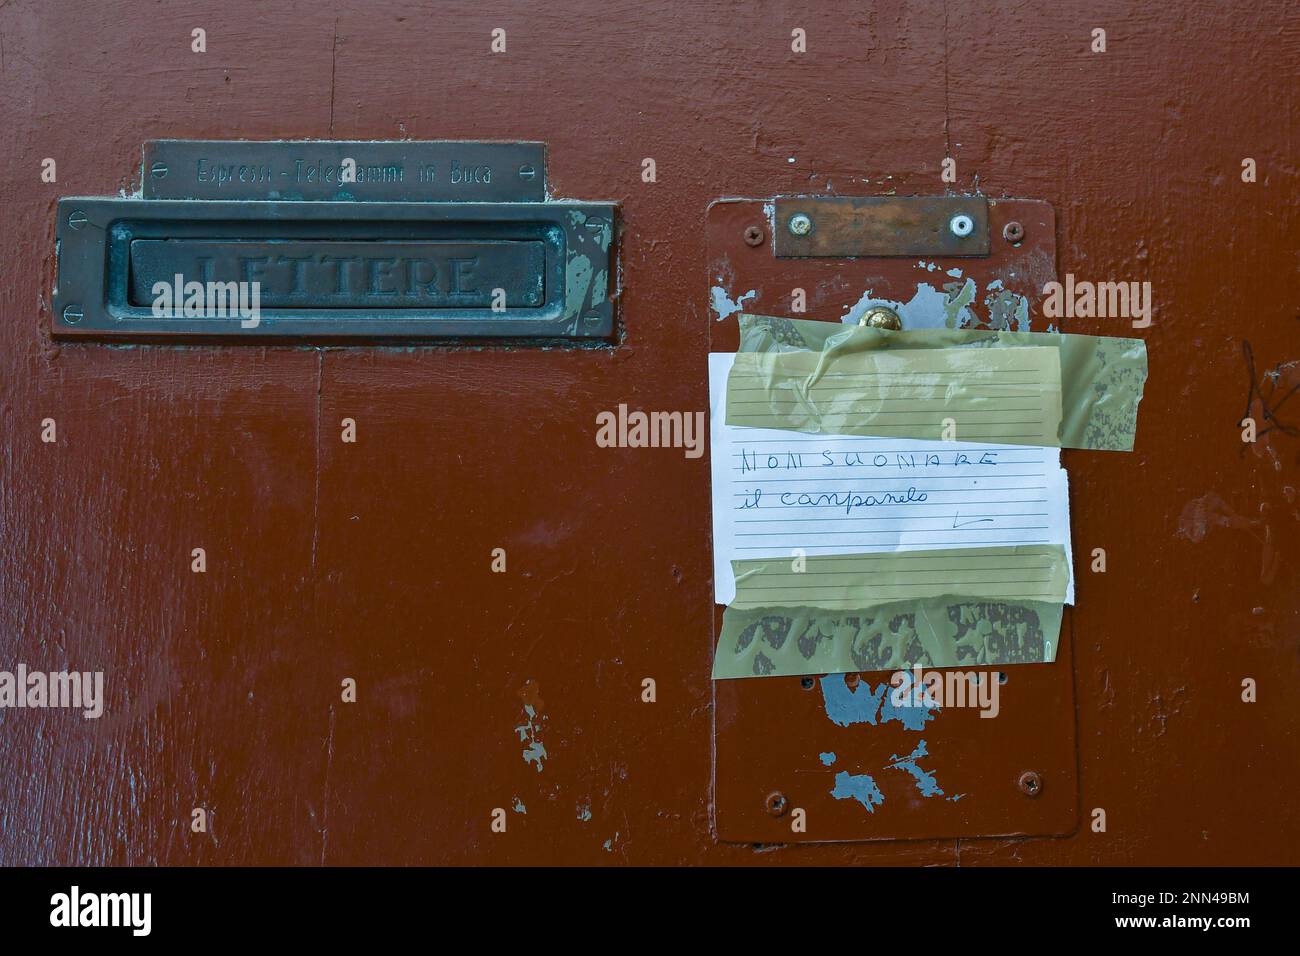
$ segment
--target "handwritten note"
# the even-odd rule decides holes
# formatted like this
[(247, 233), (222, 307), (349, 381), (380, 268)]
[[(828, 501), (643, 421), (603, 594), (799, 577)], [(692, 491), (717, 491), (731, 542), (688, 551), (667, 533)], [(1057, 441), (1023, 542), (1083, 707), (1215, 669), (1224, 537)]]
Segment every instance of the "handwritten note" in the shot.
[(729, 379), (725, 420), (732, 425), (789, 429), (826, 434), (886, 436), (1021, 444), (1039, 446), (1058, 445), (1062, 417), (1060, 350), (1047, 347), (986, 349), (922, 349), (853, 352), (831, 356), (809, 351), (737, 354)]
[[(710, 354), (711, 440), (716, 602), (728, 605), (736, 598), (732, 559), (763, 558), (1020, 545), (1061, 544), (1069, 556), (1068, 483), (1055, 447), (819, 434), (726, 424), (727, 381), (736, 354)], [(1073, 603), (1072, 574), (1065, 601)]]

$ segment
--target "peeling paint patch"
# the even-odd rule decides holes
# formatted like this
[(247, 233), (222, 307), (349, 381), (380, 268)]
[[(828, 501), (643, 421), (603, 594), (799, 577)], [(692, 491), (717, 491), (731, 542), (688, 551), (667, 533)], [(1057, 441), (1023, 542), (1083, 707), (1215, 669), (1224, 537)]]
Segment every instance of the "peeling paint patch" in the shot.
[(913, 297), (906, 302), (876, 297), (869, 288), (858, 301), (849, 307), (840, 320), (846, 324), (857, 324), (870, 309), (879, 306), (889, 307), (898, 314), (904, 330), (953, 327), (952, 321), (974, 320), (968, 307), (975, 294), (974, 280), (967, 279), (966, 284), (947, 294), (928, 283), (919, 283)]
[(823, 752), (819, 754), (819, 759), (824, 766), (830, 766), (834, 764), (837, 758), (836, 754), (833, 752)]
[(742, 310), (745, 300), (756, 298), (757, 290), (751, 290), (741, 295), (733, 301), (727, 294), (725, 289), (719, 286), (714, 286), (711, 290), (711, 307), (717, 315), (717, 320), (721, 321)]
[(837, 773), (831, 794), (836, 800), (856, 799), (870, 812), (874, 813), (875, 807), (883, 804), (884, 796), (871, 776), (866, 774), (853, 775), (845, 771)]
[(947, 295), (943, 308), (946, 328), (963, 328), (975, 324), (976, 320), (969, 307), (976, 297), (977, 287), (973, 279), (967, 278), (959, 288), (955, 282), (944, 287)]
[(826, 713), (832, 722), (843, 727), (861, 723), (876, 725), (882, 697), (886, 689), (885, 685), (878, 686), (874, 691), (863, 681), (851, 690), (847, 685), (842, 674), (824, 676), (820, 681)]
[(908, 757), (900, 757), (896, 754), (891, 756), (890, 766), (896, 769), (904, 771), (913, 777), (917, 788), (924, 797), (943, 796), (944, 794), (933, 774), (919, 766), (919, 761), (928, 755), (925, 740), (921, 740)]
[[(889, 765), (895, 769), (902, 770), (913, 777), (916, 787), (924, 797), (946, 796), (933, 773), (919, 766), (919, 761), (928, 755), (925, 739), (921, 740), (911, 754), (906, 757), (892, 755)], [(963, 798), (965, 793), (945, 797), (950, 802), (956, 802)]]
[(613, 852), (614, 846), (620, 835), (620, 831), (616, 831), (615, 835), (611, 838), (606, 840), (602, 845), (603, 849), (607, 852)]
[(537, 683), (529, 679), (517, 693), (523, 704), (524, 721), (514, 729), (519, 736), (519, 741), (525, 744), (522, 754), (524, 761), (530, 764), (535, 763), (538, 773), (544, 771), (543, 762), (549, 756), (540, 738), (546, 718), (541, 712), (543, 704)]
[(856, 325), (868, 310), (876, 306), (885, 306), (891, 308), (901, 316), (904, 308), (902, 302), (875, 297), (872, 289), (868, 288), (856, 303), (852, 304), (841, 318), (842, 323)]
[(578, 821), (589, 822), (592, 818), (589, 801), (577, 803), (576, 813)]
[(940, 708), (921, 705), (908, 705), (896, 706), (891, 695), (887, 694), (883, 698), (879, 717), (879, 721), (882, 725), (892, 720), (901, 723), (907, 730), (918, 731), (922, 730), (927, 722), (934, 719)]
[[(1031, 331), (1029, 317), (1029, 302), (1026, 297), (1001, 288), (1000, 279), (989, 285), (989, 293), (983, 301), (988, 313), (988, 327), (994, 330)], [(995, 283), (999, 288), (994, 288)]]
[(589, 291), (593, 283), (594, 271), (590, 257), (574, 252), (569, 257), (566, 270), (566, 317), (571, 312), (575, 315), (579, 312), (587, 300)]
[(526, 807), (518, 796), (514, 796), (512, 807), (513, 811), (519, 814), (527, 814)]
[(820, 682), (827, 716), (833, 723), (843, 727), (863, 723), (874, 726), (896, 720), (909, 730), (921, 730), (927, 721), (933, 720), (939, 707), (895, 707), (887, 692), (891, 689), (885, 682), (872, 689), (863, 681), (850, 690), (843, 674), (833, 674), (822, 678)]

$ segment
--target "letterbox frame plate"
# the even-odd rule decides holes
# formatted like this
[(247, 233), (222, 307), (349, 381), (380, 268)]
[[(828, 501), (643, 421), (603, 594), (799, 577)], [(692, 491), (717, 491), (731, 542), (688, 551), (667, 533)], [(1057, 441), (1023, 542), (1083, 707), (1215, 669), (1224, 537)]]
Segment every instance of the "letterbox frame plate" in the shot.
[[(274, 339), (323, 341), (501, 339), (601, 340), (613, 334), (615, 204), (561, 201), (541, 203), (307, 202), (196, 200), (151, 200), (69, 197), (58, 201), (56, 269), (52, 331), (55, 337), (113, 340), (266, 342)], [(544, 240), (547, 251), (541, 308), (447, 308), (425, 309), (340, 308), (262, 309), (257, 326), (244, 328), (237, 316), (222, 318), (155, 317), (150, 310), (127, 302), (130, 241), (142, 237), (279, 239), (284, 238), (437, 240)]]

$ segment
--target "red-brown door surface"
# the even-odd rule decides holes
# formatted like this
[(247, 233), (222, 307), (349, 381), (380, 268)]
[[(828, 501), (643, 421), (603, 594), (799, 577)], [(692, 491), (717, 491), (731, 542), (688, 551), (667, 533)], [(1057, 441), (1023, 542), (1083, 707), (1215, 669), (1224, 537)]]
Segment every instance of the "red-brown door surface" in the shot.
[[(0, 260), (0, 669), (103, 672), (103, 715), (53, 708), (0, 708), (0, 864), (1136, 864), (1297, 863), (1295, 692), (1300, 685), (1300, 469), (1300, 336), (1295, 87), (1300, 17), (1289, 2), (1047, 5), (986, 0), (871, 4), (558, 2), (171, 3), (12, 0), (0, 5), (0, 172), (5, 254)], [(1013, 815), (1000, 753), (1039, 746), (1056, 774), (1021, 824), (913, 826), (836, 833), (828, 842), (730, 842), (726, 811), (750, 760), (816, 751), (819, 715), (791, 677), (714, 684), (709, 458), (676, 448), (602, 447), (596, 417), (623, 407), (688, 415), (708, 409), (706, 353), (727, 339), (709, 294), (717, 199), (916, 194), (1036, 200), (1052, 210), (1056, 276), (1151, 283), (1152, 323), (1066, 317), (1063, 331), (1143, 338), (1151, 364), (1132, 453), (1066, 451), (1078, 593), (1058, 660), (1044, 720), (990, 721), (965, 743), (968, 773)], [(544, 141), (550, 197), (618, 204), (612, 337), (570, 343), (97, 342), (55, 336), (56, 202), (66, 196), (132, 196), (140, 186), (140, 145), (148, 139)], [(835, 320), (864, 294), (860, 274), (829, 276), (805, 317)], [(719, 725), (750, 714), (752, 736)], [(777, 289), (766, 289), (764, 311), (782, 315)], [(1107, 553), (1105, 574), (1088, 570), (1097, 548)], [(1049, 324), (1031, 295), (1033, 329)]]

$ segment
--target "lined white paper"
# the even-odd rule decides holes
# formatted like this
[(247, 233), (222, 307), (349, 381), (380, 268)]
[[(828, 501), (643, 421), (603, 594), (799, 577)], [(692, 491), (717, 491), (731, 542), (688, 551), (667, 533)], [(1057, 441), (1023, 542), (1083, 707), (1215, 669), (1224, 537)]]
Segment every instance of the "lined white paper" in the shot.
[[(1070, 555), (1067, 477), (1055, 447), (812, 434), (788, 430), (729, 426), (725, 422), (726, 389), (735, 353), (713, 353), (709, 355), (715, 600), (729, 605), (736, 595), (732, 559), (997, 546), (1024, 544), (1062, 544)], [(1072, 572), (1066, 602), (1073, 603)]]

